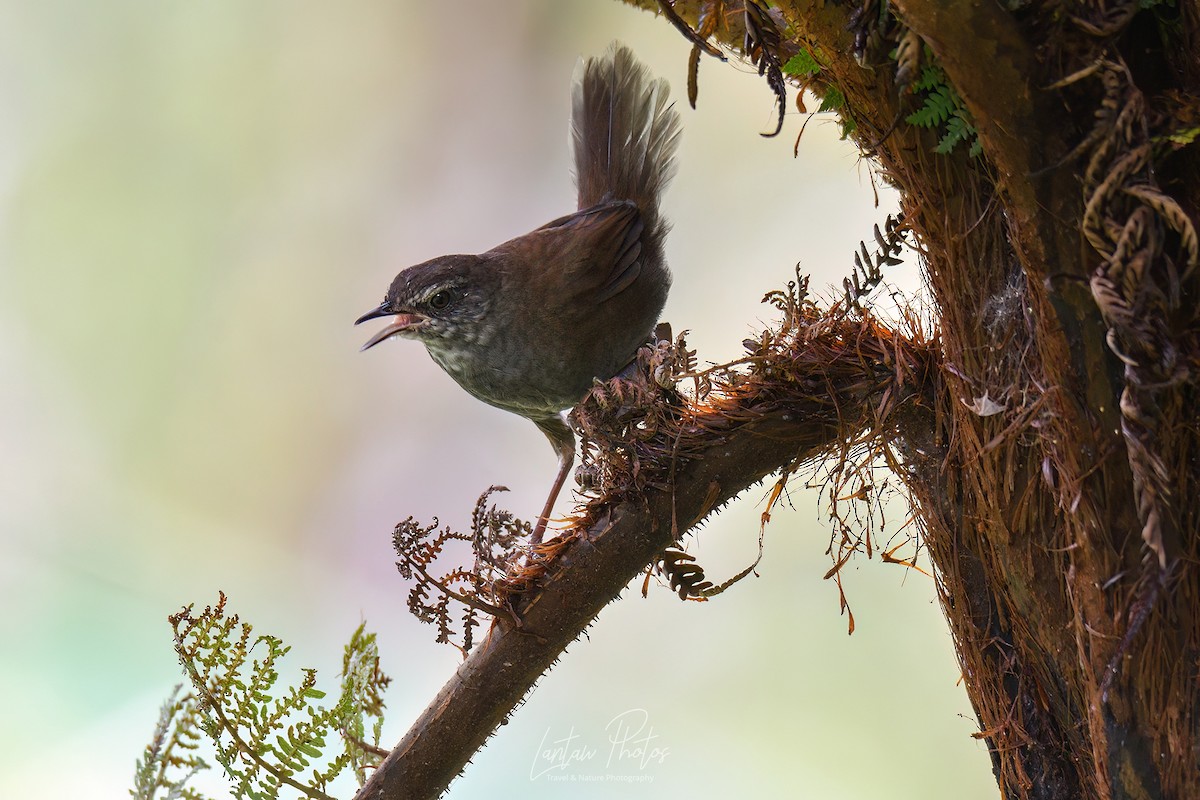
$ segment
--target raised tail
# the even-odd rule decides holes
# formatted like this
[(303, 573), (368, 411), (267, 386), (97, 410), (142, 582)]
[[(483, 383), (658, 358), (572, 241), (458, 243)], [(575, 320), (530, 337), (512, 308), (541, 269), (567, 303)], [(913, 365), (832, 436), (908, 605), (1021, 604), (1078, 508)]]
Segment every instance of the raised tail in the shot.
[(573, 96), (572, 136), (579, 209), (585, 209), (607, 200), (633, 200), (638, 206), (651, 239), (660, 242), (665, 234), (665, 224), (661, 221), (658, 207), (659, 197), (674, 174), (673, 158), (680, 130), (680, 117), (669, 100), (669, 88), (665, 79), (654, 79), (629, 48), (615, 42), (604, 55), (587, 59), (577, 72)]

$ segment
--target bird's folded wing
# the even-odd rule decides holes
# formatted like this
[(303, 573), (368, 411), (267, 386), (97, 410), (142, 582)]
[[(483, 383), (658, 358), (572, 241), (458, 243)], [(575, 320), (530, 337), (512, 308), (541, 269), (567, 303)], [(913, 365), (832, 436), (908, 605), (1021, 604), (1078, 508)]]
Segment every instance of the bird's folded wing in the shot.
[(557, 219), (538, 229), (540, 244), (554, 256), (545, 263), (554, 264), (558, 274), (546, 276), (560, 283), (563, 291), (585, 302), (581, 305), (594, 307), (607, 302), (629, 288), (641, 273), (642, 238), (644, 223), (638, 208), (632, 201), (608, 201)]

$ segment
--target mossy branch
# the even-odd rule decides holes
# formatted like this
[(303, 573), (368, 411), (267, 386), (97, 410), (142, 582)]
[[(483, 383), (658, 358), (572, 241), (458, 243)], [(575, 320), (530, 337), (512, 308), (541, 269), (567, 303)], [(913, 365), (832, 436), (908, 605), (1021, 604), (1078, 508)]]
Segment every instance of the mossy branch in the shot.
[[(771, 297), (786, 308), (783, 326), (749, 342), (739, 369), (696, 376), (698, 384), (708, 381), (709, 391), (696, 401), (682, 404), (656, 384), (651, 359), (634, 387), (609, 385), (595, 389), (576, 412), (586, 436), (614, 436), (598, 450), (613, 460), (603, 469), (603, 495), (586, 505), (573, 526), (537, 549), (529, 565), (511, 580), (513, 609), (520, 622), (501, 615), (357, 796), (363, 800), (436, 798), (569, 645), (632, 580), (684, 534), (744, 490), (777, 473), (789, 474), (804, 462), (828, 453), (841, 453), (846, 441), (873, 437), (882, 448), (904, 415), (929, 416), (920, 400), (933, 371), (934, 349), (918, 338), (899, 335), (866, 318), (838, 311), (819, 314), (794, 286), (791, 292)], [(656, 401), (629, 418), (630, 406), (611, 402), (616, 395), (660, 392)]]

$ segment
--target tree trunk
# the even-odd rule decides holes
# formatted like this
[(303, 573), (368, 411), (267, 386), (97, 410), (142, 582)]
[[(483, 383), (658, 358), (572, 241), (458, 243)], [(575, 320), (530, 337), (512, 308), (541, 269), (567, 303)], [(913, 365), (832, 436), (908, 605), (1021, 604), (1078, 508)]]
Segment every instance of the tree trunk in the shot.
[[(1003, 796), (1029, 798), (1200, 798), (1200, 583), (1197, 505), (1200, 471), (1196, 392), (1200, 355), (1196, 222), (1200, 189), (1196, 137), (1200, 123), (1200, 9), (1195, 2), (1123, 4), (896, 0), (890, 6), (871, 0), (861, 4), (778, 2), (765, 15), (782, 34), (776, 55), (784, 63), (803, 49), (819, 65), (810, 86), (818, 95), (845, 97), (838, 113), (854, 123), (852, 138), (900, 192), (907, 220), (917, 232), (940, 335), (942, 365), (936, 400), (941, 429), (901, 429), (894, 440), (937, 574), (940, 594)], [(919, 57), (923, 65), (939, 65), (978, 134), (978, 155), (961, 146), (946, 155), (933, 152), (947, 129), (926, 130), (905, 120), (921, 106), (920, 92), (897, 90), (897, 75)], [(747, 19), (742, 2), (680, 2), (674, 8), (693, 29), (715, 17), (717, 39), (741, 47)]]

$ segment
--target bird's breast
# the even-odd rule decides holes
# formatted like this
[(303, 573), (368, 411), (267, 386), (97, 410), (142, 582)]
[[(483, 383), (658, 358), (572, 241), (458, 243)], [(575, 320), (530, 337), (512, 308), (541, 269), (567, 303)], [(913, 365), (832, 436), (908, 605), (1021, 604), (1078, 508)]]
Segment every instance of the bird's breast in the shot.
[(488, 404), (531, 419), (542, 419), (574, 405), (582, 396), (586, 388), (564, 387), (557, 380), (546, 380), (541, 374), (540, 365), (526, 363), (522, 353), (511, 352), (504, 345), (504, 337), (498, 337), (485, 346), (478, 342), (472, 347), (439, 346), (436, 342), (427, 344), (427, 348), (434, 361), (469, 394)]

